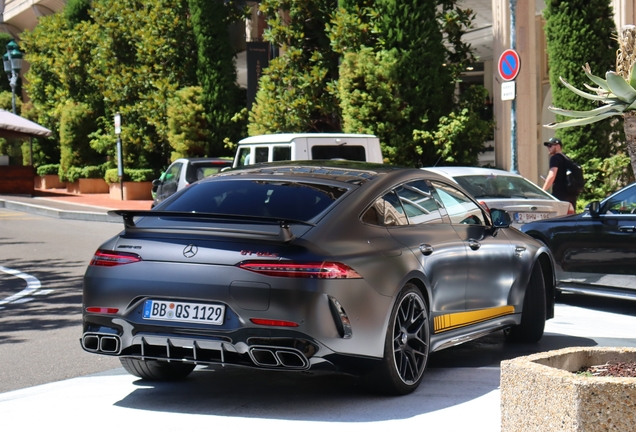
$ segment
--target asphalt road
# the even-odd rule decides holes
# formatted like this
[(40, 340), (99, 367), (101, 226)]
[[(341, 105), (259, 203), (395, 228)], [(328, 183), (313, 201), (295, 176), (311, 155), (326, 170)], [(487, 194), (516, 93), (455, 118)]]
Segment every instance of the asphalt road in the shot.
[[(17, 389), (105, 370), (120, 366), (117, 359), (89, 355), (82, 350), (79, 343), (81, 332), (81, 298), (83, 273), (97, 247), (105, 240), (123, 229), (121, 224), (57, 219), (9, 210), (0, 208), (0, 366), (0, 392)], [(14, 297), (25, 289), (28, 295)]]

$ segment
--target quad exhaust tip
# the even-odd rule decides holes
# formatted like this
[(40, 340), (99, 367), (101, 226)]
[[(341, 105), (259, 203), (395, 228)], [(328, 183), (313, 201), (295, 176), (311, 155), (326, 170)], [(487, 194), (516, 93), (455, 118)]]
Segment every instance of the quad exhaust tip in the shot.
[(253, 347), (249, 350), (249, 354), (252, 360), (257, 366), (293, 369), (306, 369), (309, 365), (307, 358), (299, 351), (287, 348), (271, 347)]
[(85, 334), (82, 339), (83, 348), (87, 351), (96, 353), (115, 354), (119, 353), (121, 345), (120, 336), (95, 334)]

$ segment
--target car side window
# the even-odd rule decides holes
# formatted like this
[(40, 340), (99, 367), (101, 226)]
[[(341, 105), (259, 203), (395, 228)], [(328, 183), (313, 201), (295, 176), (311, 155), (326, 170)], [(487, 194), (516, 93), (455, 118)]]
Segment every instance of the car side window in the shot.
[(393, 190), (380, 198), (376, 199), (372, 206), (366, 210), (361, 219), (363, 222), (375, 225), (386, 226), (401, 226), (409, 224), (403, 207), (398, 197)]
[(412, 225), (434, 223), (442, 223), (442, 217), (434, 196), (433, 196), (429, 187), (425, 180), (419, 180), (410, 182), (398, 187), (395, 191), (400, 199), (409, 223)]
[(178, 163), (169, 168), (164, 178), (163, 184), (166, 185), (177, 183), (179, 179), (180, 173), (182, 168), (182, 164)]
[(462, 224), (485, 225), (483, 210), (473, 201), (461, 191), (449, 185), (440, 182), (432, 181), (432, 184), (435, 189), (449, 216), (452, 224)]
[(636, 188), (633, 187), (613, 197), (606, 205), (605, 213), (612, 214), (636, 214)]
[(238, 165), (239, 167), (251, 164), (250, 158), (251, 148), (249, 147), (243, 147), (239, 149), (238, 161)]
[(273, 148), (273, 152), (272, 161), (280, 161), (291, 160), (291, 146), (274, 146)]
[(268, 162), (269, 160), (269, 148), (267, 147), (256, 147), (255, 150), (255, 159), (254, 163), (259, 163)]

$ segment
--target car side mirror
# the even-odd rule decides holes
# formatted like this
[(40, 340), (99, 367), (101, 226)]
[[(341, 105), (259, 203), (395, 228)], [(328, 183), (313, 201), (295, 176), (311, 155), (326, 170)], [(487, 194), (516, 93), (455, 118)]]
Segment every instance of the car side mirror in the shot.
[(152, 182), (152, 186), (154, 187), (158, 187), (161, 183), (161, 180), (159, 179), (154, 179)]
[(512, 221), (510, 214), (506, 210), (498, 209), (492, 208), (494, 209), (490, 209), (490, 213), (494, 227), (499, 228), (507, 228), (511, 225)]
[(600, 215), (600, 202), (596, 201), (594, 201), (589, 204), (588, 209), (590, 216), (594, 218), (598, 218)]

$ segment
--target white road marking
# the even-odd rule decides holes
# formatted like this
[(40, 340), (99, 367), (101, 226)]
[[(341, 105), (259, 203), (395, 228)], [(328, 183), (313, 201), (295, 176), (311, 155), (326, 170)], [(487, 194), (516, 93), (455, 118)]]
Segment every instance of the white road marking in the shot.
[(18, 293), (1, 300), (0, 301), (0, 306), (6, 304), (11, 303), (26, 302), (23, 298), (29, 296), (34, 295), (37, 290), (41, 288), (41, 284), (39, 280), (33, 276), (16, 270), (0, 266), (0, 271), (23, 279), (27, 284), (26, 288)]

